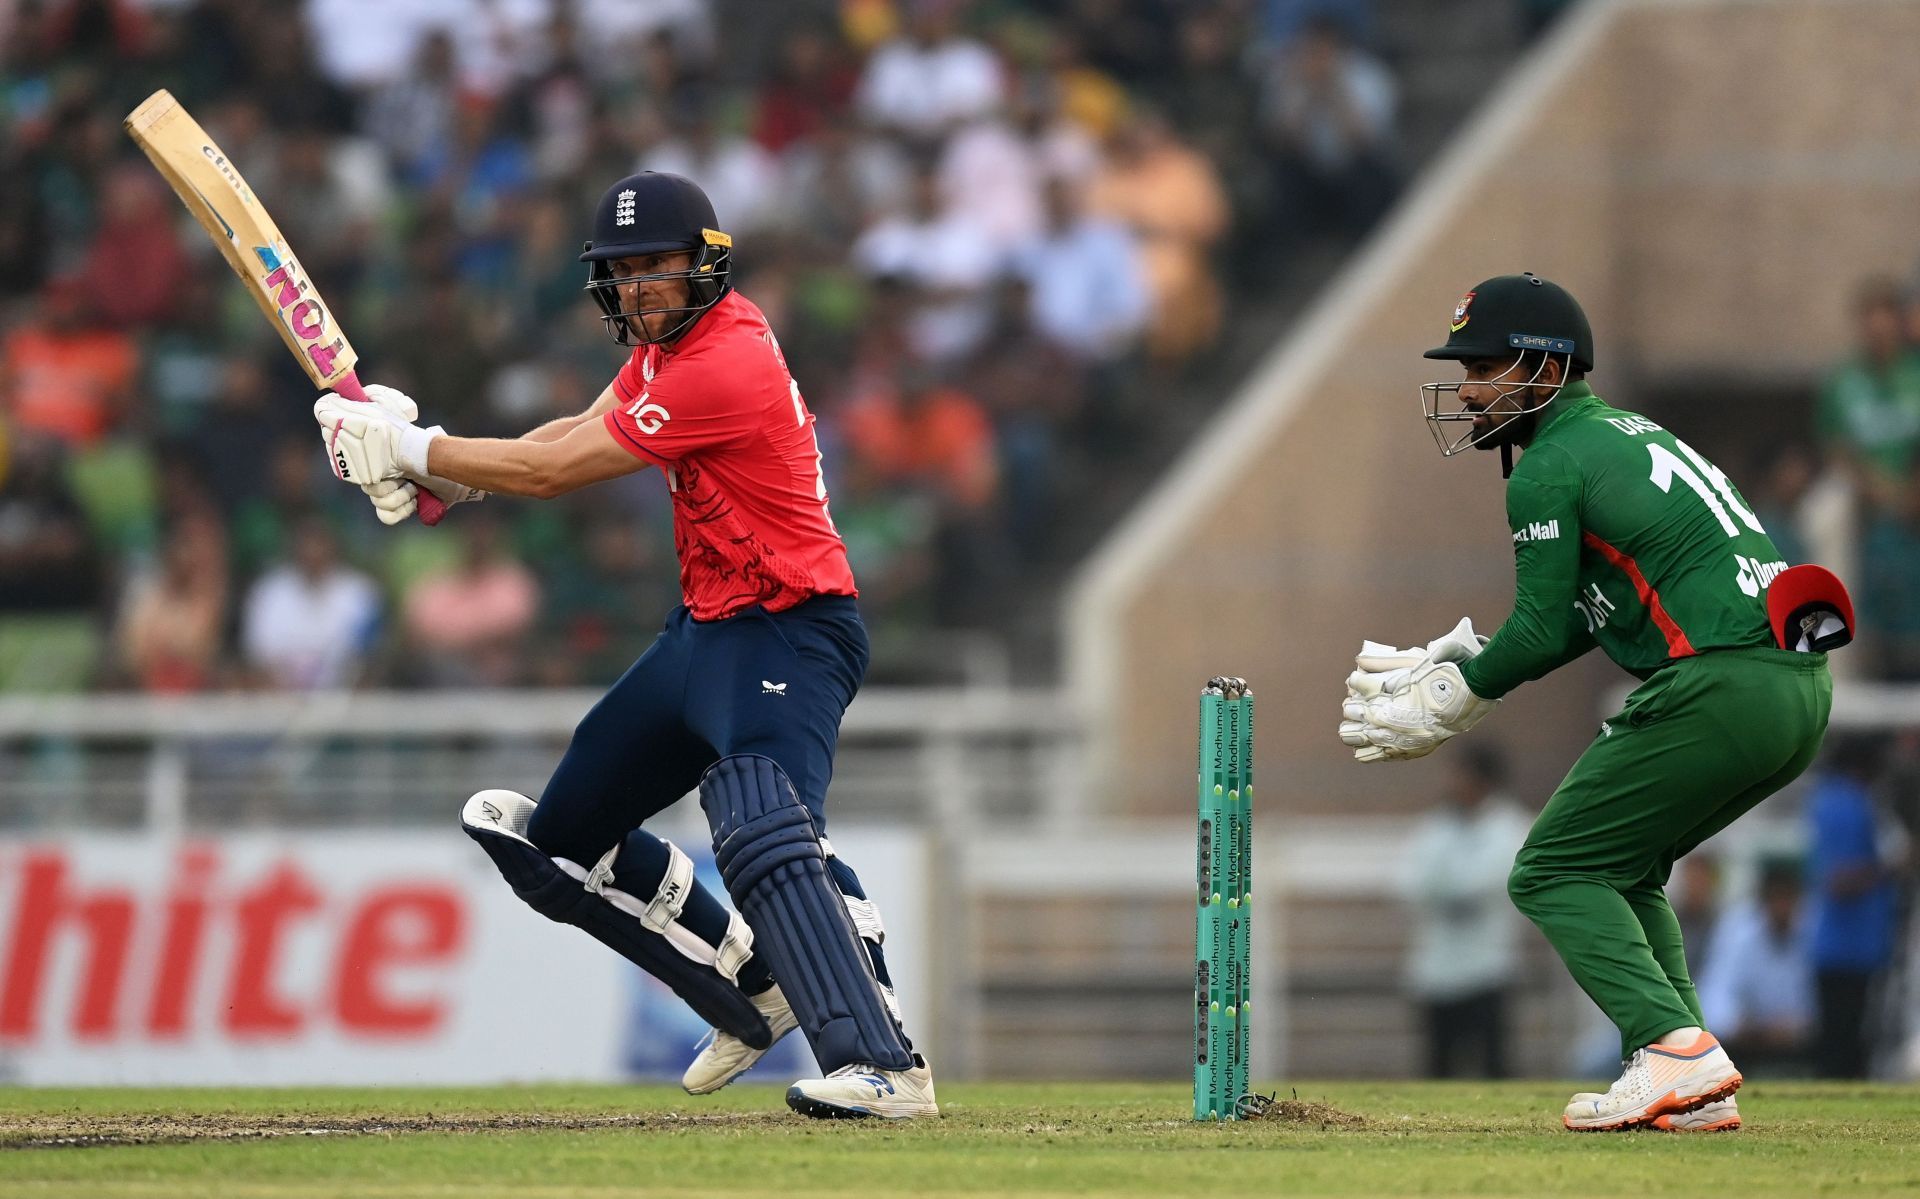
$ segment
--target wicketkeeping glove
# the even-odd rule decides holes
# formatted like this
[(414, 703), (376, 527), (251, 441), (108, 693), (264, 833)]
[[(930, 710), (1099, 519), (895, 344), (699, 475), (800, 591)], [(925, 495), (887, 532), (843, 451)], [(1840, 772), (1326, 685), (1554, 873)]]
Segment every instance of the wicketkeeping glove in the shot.
[(1488, 640), (1474, 633), (1469, 619), (1463, 619), (1453, 630), (1420, 649), (1402, 649), (1366, 641), (1356, 659), (1357, 670), (1350, 675), (1339, 734), (1360, 762), (1403, 760), (1431, 753), (1440, 743), (1471, 728), (1498, 704), (1472, 694), (1457, 666), (1478, 654)]

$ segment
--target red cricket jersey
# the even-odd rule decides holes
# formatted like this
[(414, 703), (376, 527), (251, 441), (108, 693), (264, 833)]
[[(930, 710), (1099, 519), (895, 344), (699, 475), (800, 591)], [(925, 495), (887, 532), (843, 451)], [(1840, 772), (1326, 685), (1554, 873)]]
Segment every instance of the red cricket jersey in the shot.
[(696, 620), (722, 619), (753, 605), (784, 611), (817, 594), (858, 595), (843, 544), (830, 518), (814, 422), (762, 312), (741, 294), (731, 291), (671, 347), (637, 346), (613, 383), (622, 405), (603, 418), (618, 442), (640, 457), (661, 467), (670, 487), (684, 604)]

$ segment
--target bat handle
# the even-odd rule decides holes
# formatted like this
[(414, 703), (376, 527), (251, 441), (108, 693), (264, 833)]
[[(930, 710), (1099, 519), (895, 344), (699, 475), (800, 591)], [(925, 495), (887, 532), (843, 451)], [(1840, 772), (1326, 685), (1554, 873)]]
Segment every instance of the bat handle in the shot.
[[(416, 486), (417, 515), (422, 524), (430, 527), (439, 524), (446, 514), (447, 505), (423, 486)], [(365, 392), (355, 372), (350, 371), (334, 384), (335, 392), (351, 401), (367, 403), (372, 402)]]

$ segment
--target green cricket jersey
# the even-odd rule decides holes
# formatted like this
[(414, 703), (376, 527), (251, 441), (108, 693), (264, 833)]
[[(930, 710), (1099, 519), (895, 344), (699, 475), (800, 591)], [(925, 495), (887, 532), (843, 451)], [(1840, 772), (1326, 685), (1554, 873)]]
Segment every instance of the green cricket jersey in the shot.
[(1773, 646), (1764, 590), (1787, 565), (1749, 506), (1721, 471), (1650, 419), (1607, 406), (1583, 381), (1568, 384), (1548, 408), (1508, 482), (1507, 507), (1516, 557), (1516, 599), (1513, 611), (1481, 654), (1463, 667), (1464, 680), (1477, 695), (1493, 699), (1572, 660), (1598, 644), (1618, 665), (1643, 680), (1669, 662), (1711, 649)]

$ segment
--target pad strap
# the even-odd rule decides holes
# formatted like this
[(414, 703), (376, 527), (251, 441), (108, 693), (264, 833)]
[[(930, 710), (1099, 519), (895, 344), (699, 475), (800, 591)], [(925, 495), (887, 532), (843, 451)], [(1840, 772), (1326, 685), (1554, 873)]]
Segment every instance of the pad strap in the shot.
[(518, 895), (543, 916), (581, 928), (672, 988), (707, 1022), (759, 1050), (771, 1045), (773, 1037), (764, 1017), (738, 986), (738, 973), (754, 953), (751, 928), (735, 914), (717, 948), (677, 921), (694, 881), (691, 860), (669, 842), (670, 865), (657, 892), (646, 902), (611, 885), (617, 849), (602, 856), (591, 870), (567, 859), (548, 857), (524, 836), (535, 803), (527, 797), (504, 791), (487, 791), (470, 798), (462, 813), (462, 829), (485, 849)]
[(876, 904), (872, 900), (845, 896), (844, 901), (857, 933), (864, 939), (879, 944), (885, 944), (886, 931)]

